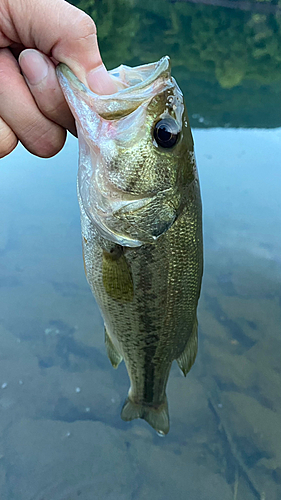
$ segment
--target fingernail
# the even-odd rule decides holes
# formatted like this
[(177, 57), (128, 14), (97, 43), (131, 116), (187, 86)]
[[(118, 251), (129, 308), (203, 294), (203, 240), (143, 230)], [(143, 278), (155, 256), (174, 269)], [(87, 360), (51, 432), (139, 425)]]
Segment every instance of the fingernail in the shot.
[(118, 91), (118, 87), (112, 79), (106, 69), (104, 65), (102, 65), (95, 69), (89, 72), (87, 76), (87, 81), (90, 88), (95, 93), (103, 95), (110, 94), (114, 93)]
[(43, 55), (41, 55), (38, 51), (31, 49), (26, 49), (20, 54), (19, 59), (19, 64), (25, 77), (30, 85), (37, 85), (47, 76), (48, 72), (48, 65)]

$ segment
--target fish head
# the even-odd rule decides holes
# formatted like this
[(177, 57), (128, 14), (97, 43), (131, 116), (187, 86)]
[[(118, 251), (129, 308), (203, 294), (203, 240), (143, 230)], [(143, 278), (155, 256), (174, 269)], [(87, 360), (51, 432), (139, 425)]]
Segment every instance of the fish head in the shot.
[(169, 57), (164, 57), (158, 62), (133, 68), (122, 65), (110, 72), (119, 90), (113, 95), (97, 95), (80, 82), (67, 66), (60, 64), (57, 68), (57, 74), (64, 94), (76, 121), (79, 144), (79, 163), (78, 182), (79, 198), (86, 213), (103, 237), (122, 246), (135, 247), (145, 244), (152, 244), (171, 227), (183, 209), (187, 188), (196, 176), (192, 137), (182, 93), (171, 74)]

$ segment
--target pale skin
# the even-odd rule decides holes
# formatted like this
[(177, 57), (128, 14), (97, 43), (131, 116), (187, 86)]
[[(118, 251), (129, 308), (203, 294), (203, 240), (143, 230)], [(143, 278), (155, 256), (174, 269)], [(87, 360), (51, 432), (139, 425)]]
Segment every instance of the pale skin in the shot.
[(80, 10), (63, 0), (0, 0), (0, 158), (6, 156), (14, 149), (19, 141), (32, 153), (41, 157), (51, 157), (61, 150), (64, 144), (67, 130), (75, 134), (75, 126), (73, 118), (61, 92), (55, 73), (55, 67), (58, 62), (66, 63), (77, 76), (82, 81), (95, 92), (101, 94), (113, 93), (116, 89), (102, 62), (97, 40), (96, 27), (92, 19)]

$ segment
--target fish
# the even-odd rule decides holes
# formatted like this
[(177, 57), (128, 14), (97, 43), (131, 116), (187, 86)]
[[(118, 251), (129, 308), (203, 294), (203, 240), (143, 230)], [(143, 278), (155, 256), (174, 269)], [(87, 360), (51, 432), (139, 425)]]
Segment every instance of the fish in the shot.
[(121, 413), (122, 420), (144, 419), (161, 436), (168, 434), (170, 423), (166, 387), (172, 363), (175, 359), (185, 377), (196, 359), (198, 334), (197, 309), (200, 292), (203, 268), (202, 207), (192, 134), (182, 92), (171, 74), (170, 58), (166, 55), (157, 62), (134, 67), (122, 65), (109, 72), (116, 84), (118, 90), (112, 95), (97, 95), (90, 90), (62, 63), (57, 66), (57, 76), (67, 102), (75, 118), (79, 144), (79, 162), (77, 188), (81, 217), (81, 225), (84, 266), (87, 279), (102, 315), (105, 327), (105, 345), (110, 362), (115, 369), (124, 360), (130, 380), (130, 388)]

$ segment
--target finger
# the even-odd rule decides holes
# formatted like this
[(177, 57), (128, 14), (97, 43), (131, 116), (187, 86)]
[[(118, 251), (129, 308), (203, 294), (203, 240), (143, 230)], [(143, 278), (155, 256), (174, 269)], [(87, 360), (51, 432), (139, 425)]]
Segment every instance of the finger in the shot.
[(35, 2), (31, 0), (2, 0), (2, 19), (4, 15), (2, 30), (6, 38), (17, 43), (22, 43), (25, 47), (36, 48), (45, 54), (54, 58), (58, 61), (68, 65), (81, 81), (88, 84), (96, 93), (111, 93), (116, 91), (116, 85), (107, 72), (102, 62), (98, 46), (96, 31), (96, 27), (92, 19), (82, 11), (62, 0), (39, 0)]
[(16, 146), (18, 142), (18, 140), (16, 136), (9, 126), (5, 123), (3, 119), (0, 116), (0, 158), (2, 158), (11, 153)]
[(29, 88), (40, 110), (47, 118), (69, 130), (76, 136), (76, 129), (74, 119), (65, 100), (57, 79), (54, 65), (48, 57), (33, 49), (28, 49), (21, 52), (18, 62), (24, 75)]
[(20, 72), (18, 64), (8, 49), (0, 49), (0, 115), (18, 138), (30, 152), (43, 157), (50, 157), (57, 153), (62, 147), (65, 141), (66, 132), (62, 127), (46, 118), (39, 110)]

